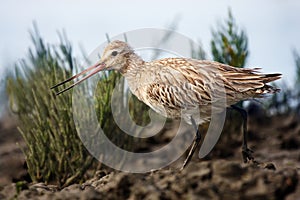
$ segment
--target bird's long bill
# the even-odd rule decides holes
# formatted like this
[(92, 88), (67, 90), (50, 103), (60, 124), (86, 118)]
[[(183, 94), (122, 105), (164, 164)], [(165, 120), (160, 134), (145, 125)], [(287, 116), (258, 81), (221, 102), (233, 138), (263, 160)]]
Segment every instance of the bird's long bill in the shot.
[(69, 82), (74, 79), (80, 77), (80, 76), (85, 74), (90, 71), (92, 71), (87, 75), (83, 77), (83, 78), (76, 82), (71, 85), (63, 90), (55, 94), (58, 95), (68, 90), (69, 90), (75, 86), (80, 83), (97, 73), (103, 70), (104, 70), (105, 65), (105, 63), (101, 63), (101, 62), (89, 67), (81, 72), (73, 76), (68, 79), (57, 84), (50, 88), (53, 89), (66, 83)]

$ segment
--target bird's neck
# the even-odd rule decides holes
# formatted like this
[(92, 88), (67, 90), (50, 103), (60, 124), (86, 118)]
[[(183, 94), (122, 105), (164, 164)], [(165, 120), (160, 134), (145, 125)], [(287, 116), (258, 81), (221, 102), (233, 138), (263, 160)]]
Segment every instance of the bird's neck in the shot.
[(146, 63), (143, 59), (136, 54), (134, 53), (130, 53), (127, 58), (126, 63), (123, 67), (119, 72), (124, 76), (127, 81), (129, 87), (132, 93), (136, 95), (136, 96), (140, 96), (137, 93), (141, 83), (140, 78), (141, 78), (141, 74)]
[(145, 62), (142, 58), (133, 52), (125, 56), (126, 58), (126, 60), (123, 66), (120, 70), (120, 72), (123, 76), (127, 77), (128, 76), (133, 76), (138, 72), (140, 68)]

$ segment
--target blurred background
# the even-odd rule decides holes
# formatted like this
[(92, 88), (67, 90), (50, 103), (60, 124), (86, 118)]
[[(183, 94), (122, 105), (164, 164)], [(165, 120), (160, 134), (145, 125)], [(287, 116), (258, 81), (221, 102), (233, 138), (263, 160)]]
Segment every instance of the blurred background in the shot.
[[(0, 76), (2, 80), (6, 69), (11, 69), (15, 62), (26, 56), (27, 49), (31, 44), (28, 32), (32, 27), (33, 21), (35, 21), (43, 37), (48, 42), (52, 44), (58, 44), (57, 31), (65, 30), (72, 44), (75, 56), (80, 56), (82, 50), (88, 54), (106, 39), (105, 34), (107, 33), (112, 36), (128, 31), (140, 28), (167, 28), (172, 24), (176, 24), (176, 30), (197, 42), (201, 42), (205, 51), (209, 52), (211, 36), (211, 31), (227, 14), (229, 7), (240, 26), (244, 28), (249, 38), (249, 48), (250, 52), (246, 67), (262, 67), (265, 72), (282, 72), (284, 81), (290, 86), (295, 82), (295, 69), (293, 49), (299, 49), (300, 37), (300, 25), (299, 18), (300, 2), (291, 0), (285, 1), (276, 0), (258, 1), (208, 1), (187, 1), (183, 3), (179, 1), (147, 1), (143, 2), (135, 0), (126, 1), (88, 1), (78, 0), (74, 2), (70, 0), (58, 1), (38, 1), (34, 0), (22, 1), (14, 0), (10, 1), (1, 1), (0, 14), (1, 31), (0, 36)], [(208, 54), (208, 59), (212, 59), (212, 55)]]
[[(300, 2), (295, 0), (267, 0), (263, 1), (213, 0), (209, 1), (199, 0), (146, 1), (130, 0), (126, 1), (66, 0), (30, 0), (24, 1), (12, 0), (8, 1), (0, 0), (0, 117), (0, 186), (12, 182), (27, 181), (53, 183), (63, 187), (84, 180), (94, 175), (96, 169), (102, 169), (103, 166), (95, 161), (84, 148), (77, 135), (72, 115), (72, 97), (70, 93), (57, 98), (48, 90), (52, 85), (68, 77), (80, 68), (87, 55), (110, 37), (129, 31), (142, 28), (164, 28), (174, 30), (199, 43), (200, 47), (191, 47), (191, 58), (214, 60), (238, 67), (261, 68), (264, 73), (282, 73), (284, 77), (273, 85), (282, 89), (281, 93), (274, 95), (259, 103), (244, 105), (250, 116), (249, 129), (250, 141), (256, 141), (255, 146), (261, 159), (272, 159), (280, 167), (299, 165), (300, 160), (299, 147), (300, 128), (299, 124), (300, 92), (299, 88), (300, 76)], [(99, 122), (113, 141), (123, 148), (138, 151), (152, 150), (151, 145), (168, 142), (173, 135), (160, 135), (147, 141), (140, 142), (141, 146), (133, 148), (134, 140), (127, 136), (120, 141), (121, 131), (112, 120), (106, 120), (111, 118), (110, 95), (120, 75), (114, 73), (103, 75), (103, 82), (97, 87), (96, 98), (98, 103), (96, 107)], [(228, 150), (227, 146), (218, 145), (208, 158), (238, 158), (233, 150), (240, 147), (241, 137), (239, 132), (241, 120), (235, 113), (231, 113), (224, 129), (226, 137), (219, 139), (232, 148)], [(147, 124), (149, 120), (146, 107), (134, 98), (130, 100), (131, 113), (137, 124)], [(264, 145), (271, 133), (274, 139), (267, 150)], [(163, 131), (172, 132), (174, 125), (171, 121)], [(272, 151), (277, 152), (274, 157), (263, 157)], [(93, 145), (102, 145), (100, 140)], [(284, 162), (283, 156), (290, 157)], [(86, 119), (90, 117), (87, 112)], [(261, 129), (261, 123), (265, 128)], [(203, 125), (204, 130), (208, 127)], [(261, 141), (261, 146), (257, 141)]]

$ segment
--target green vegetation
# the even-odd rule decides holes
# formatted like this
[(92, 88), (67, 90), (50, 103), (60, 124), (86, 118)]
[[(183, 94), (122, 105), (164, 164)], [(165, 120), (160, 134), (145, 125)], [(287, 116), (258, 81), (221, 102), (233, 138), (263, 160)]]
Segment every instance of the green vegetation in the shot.
[(295, 49), (294, 52), (294, 56), (296, 68), (296, 82), (294, 87), (295, 89), (295, 97), (293, 98), (296, 102), (296, 109), (295, 109), (298, 115), (300, 115), (300, 55)]
[[(35, 182), (42, 181), (46, 183), (53, 182), (63, 187), (75, 182), (82, 181), (86, 173), (95, 162), (94, 158), (88, 153), (77, 134), (72, 113), (72, 92), (65, 92), (63, 95), (55, 96), (54, 91), (49, 90), (51, 86), (70, 77), (73, 71), (78, 71), (79, 69), (77, 62), (73, 55), (71, 44), (64, 35), (60, 35), (60, 44), (56, 46), (45, 43), (35, 28), (31, 35), (34, 48), (30, 49), (28, 57), (17, 64), (13, 73), (7, 77), (6, 88), (9, 99), (11, 110), (19, 117), (19, 130), (26, 142), (27, 148), (23, 150), (26, 157), (26, 161), (31, 179)], [(95, 94), (97, 104), (95, 108), (101, 126), (107, 135), (112, 138), (113, 142), (124, 148), (130, 149), (133, 138), (129, 137), (117, 137), (122, 133), (111, 118), (111, 113), (110, 98), (115, 84), (121, 75), (111, 72), (102, 76), (101, 84), (98, 84)], [(137, 116), (138, 123), (143, 124), (147, 117), (141, 109), (146, 109), (146, 107), (135, 99), (129, 101), (136, 106), (131, 112), (133, 116)], [(91, 117), (87, 111), (83, 120), (89, 120)], [(94, 145), (101, 144), (101, 141), (97, 141)], [(85, 92), (78, 90), (73, 90), (77, 92)]]
[(61, 186), (69, 184), (81, 178), (92, 163), (93, 159), (85, 149), (76, 133), (74, 122), (72, 116), (72, 97), (71, 93), (67, 93), (58, 97), (49, 89), (53, 85), (59, 80), (63, 80), (72, 75), (72, 70), (77, 69), (77, 64), (75, 59), (72, 54), (72, 47), (65, 37), (60, 36), (61, 41), (58, 47), (46, 44), (39, 35), (36, 28), (31, 34), (31, 38), (35, 49), (29, 49), (28, 60), (23, 60), (15, 67), (15, 73), (7, 78), (7, 91), (11, 109), (19, 117), (19, 129), (26, 143), (27, 147), (24, 151), (29, 174), (33, 181), (43, 181), (47, 183), (52, 180)]
[(239, 28), (236, 23), (234, 19), (230, 10), (229, 10), (228, 14), (228, 18), (225, 22), (225, 24), (220, 24), (217, 29), (212, 31), (213, 38), (211, 41), (211, 50), (214, 60), (222, 63), (237, 67), (242, 67), (245, 65), (248, 54), (248, 39), (245, 31)]
[(296, 70), (296, 84), (300, 84), (300, 55), (295, 49), (293, 52), (295, 62)]

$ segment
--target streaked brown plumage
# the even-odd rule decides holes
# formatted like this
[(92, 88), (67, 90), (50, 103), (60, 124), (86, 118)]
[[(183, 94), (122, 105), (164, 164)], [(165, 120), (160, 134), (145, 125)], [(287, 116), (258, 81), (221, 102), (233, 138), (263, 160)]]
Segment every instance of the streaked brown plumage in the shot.
[[(58, 93), (59, 94), (67, 90), (96, 73), (105, 70), (115, 70), (119, 72), (126, 78), (131, 92), (147, 105), (157, 112), (167, 117), (174, 118), (182, 117), (189, 123), (194, 125), (210, 119), (211, 111), (211, 105), (216, 101), (226, 104), (223, 106), (219, 106), (219, 112), (223, 111), (224, 107), (228, 107), (242, 100), (253, 98), (262, 97), (267, 93), (273, 93), (279, 90), (267, 84), (268, 83), (281, 78), (281, 74), (260, 74), (258, 69), (250, 69), (238, 68), (216, 62), (203, 60), (198, 60), (187, 58), (168, 58), (147, 62), (142, 60), (127, 43), (120, 41), (113, 41), (105, 48), (100, 62), (77, 75), (53, 87), (56, 87), (79, 76), (88, 71), (93, 70), (90, 75), (86, 76), (66, 89)], [(193, 110), (199, 107), (201, 118), (193, 118), (194, 115)], [(182, 114), (182, 110), (187, 111)]]
[[(214, 90), (223, 88), (222, 84), (224, 85), (226, 101), (226, 106), (232, 105), (238, 102), (249, 98), (260, 97), (264, 94), (277, 91), (274, 88), (265, 84), (280, 78), (280, 74), (257, 74), (257, 69), (247, 69), (237, 68), (215, 62), (181, 58), (168, 58), (150, 62), (146, 62), (137, 68), (129, 69), (123, 74), (128, 81), (128, 84), (133, 94), (157, 112), (167, 117), (176, 118), (181, 117), (181, 109), (190, 109), (199, 106), (201, 111), (203, 120), (210, 118), (210, 112), (212, 96), (211, 94)], [(186, 121), (190, 123), (189, 116), (183, 116)], [(165, 114), (163, 110), (167, 112)]]

